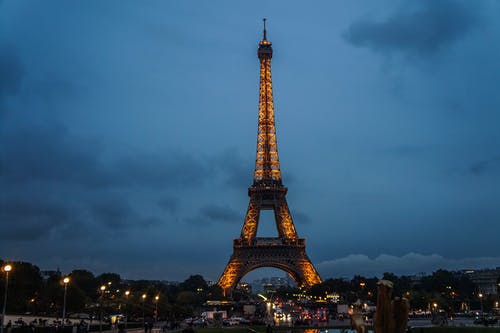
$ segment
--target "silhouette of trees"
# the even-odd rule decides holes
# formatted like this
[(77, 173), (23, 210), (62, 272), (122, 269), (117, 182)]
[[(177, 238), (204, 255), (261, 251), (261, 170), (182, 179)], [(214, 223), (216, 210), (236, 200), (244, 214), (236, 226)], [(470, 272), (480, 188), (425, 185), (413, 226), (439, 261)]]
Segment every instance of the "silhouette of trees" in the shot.
[[(76, 312), (96, 313), (102, 303), (105, 314), (127, 312), (129, 319), (135, 318), (142, 321), (142, 316), (152, 317), (157, 307), (160, 318), (177, 320), (192, 315), (194, 311), (208, 300), (222, 300), (222, 289), (217, 285), (209, 285), (201, 275), (192, 275), (179, 284), (159, 281), (139, 280), (123, 280), (119, 274), (108, 272), (96, 276), (88, 270), (76, 269), (69, 274), (70, 282), (67, 286), (67, 313)], [(394, 282), (394, 295), (408, 298), (412, 309), (428, 309), (433, 303), (437, 303), (439, 307), (451, 312), (459, 311), (462, 302), (466, 302), (477, 308), (478, 304), (477, 287), (463, 274), (442, 270), (438, 270), (430, 275), (414, 280), (407, 276), (399, 276), (388, 272), (383, 274), (383, 278)], [(29, 312), (35, 315), (61, 315), (64, 290), (63, 275), (57, 271), (43, 277), (39, 268), (31, 263), (23, 262), (15, 262), (9, 276), (9, 290), (7, 312), (20, 314)], [(351, 303), (358, 299), (375, 302), (376, 298), (378, 277), (369, 278), (358, 275), (350, 279), (327, 279), (311, 288), (307, 293), (313, 301), (324, 300), (328, 295), (337, 294), (340, 298), (340, 302)], [(284, 300), (305, 292), (294, 287), (280, 287), (273, 296)], [(242, 289), (233, 293), (234, 299), (239, 300), (251, 299), (252, 295)], [(5, 274), (0, 274), (0, 298), (4, 295)], [(484, 296), (483, 301), (485, 309), (491, 308), (493, 299)], [(102, 284), (107, 288), (103, 294), (99, 289)]]

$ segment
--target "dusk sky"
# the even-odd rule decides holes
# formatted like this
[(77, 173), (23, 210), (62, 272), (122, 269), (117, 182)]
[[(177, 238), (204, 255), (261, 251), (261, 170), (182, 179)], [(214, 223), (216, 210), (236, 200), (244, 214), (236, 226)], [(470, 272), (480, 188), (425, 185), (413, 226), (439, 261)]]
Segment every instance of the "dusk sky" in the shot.
[[(500, 1), (397, 1), (41, 1), (3, 0), (0, 4), (0, 259), (29, 261), (44, 269), (89, 269), (95, 273), (116, 272), (129, 279), (183, 280), (194, 273), (216, 281), (232, 253), (232, 240), (239, 236), (248, 203), (247, 188), (252, 182), (256, 146), (259, 70), (257, 47), (262, 35), (262, 17), (268, 18), (268, 38), (273, 44), (272, 69), (278, 143), (284, 185), (289, 188), (287, 199), (299, 236), (307, 239), (307, 253), (323, 278), (379, 275), (385, 271), (406, 274), (430, 272), (438, 268), (455, 269), (500, 266)], [(258, 236), (277, 236), (271, 214), (262, 215)]]

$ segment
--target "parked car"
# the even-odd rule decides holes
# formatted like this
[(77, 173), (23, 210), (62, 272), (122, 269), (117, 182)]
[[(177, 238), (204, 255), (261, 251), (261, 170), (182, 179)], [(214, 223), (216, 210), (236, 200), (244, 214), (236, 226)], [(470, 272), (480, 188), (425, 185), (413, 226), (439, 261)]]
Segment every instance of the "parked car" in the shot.
[(240, 324), (241, 323), (237, 320), (231, 319), (227, 319), (223, 321), (223, 325), (226, 326), (235, 326)]
[(476, 317), (475, 321), (474, 319), (474, 324), (478, 325), (482, 325), (486, 326), (495, 325), (498, 323), (498, 319), (492, 316), (482, 316), (480, 317)]

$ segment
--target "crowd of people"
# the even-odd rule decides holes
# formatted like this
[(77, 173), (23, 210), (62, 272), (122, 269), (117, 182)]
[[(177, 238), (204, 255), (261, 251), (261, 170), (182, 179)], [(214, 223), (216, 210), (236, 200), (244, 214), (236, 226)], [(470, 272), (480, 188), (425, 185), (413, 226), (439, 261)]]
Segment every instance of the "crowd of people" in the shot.
[(63, 320), (59, 319), (36, 318), (28, 322), (21, 317), (13, 322), (10, 319), (5, 325), (5, 333), (11, 333), (15, 329), (15, 333), (29, 333), (34, 332), (36, 327), (47, 327), (47, 333), (52, 333), (61, 332), (65, 326), (66, 327), (70, 326), (76, 328), (76, 333), (87, 333), (89, 330), (89, 324), (82, 319), (77, 323), (73, 322), (68, 319), (63, 323)]

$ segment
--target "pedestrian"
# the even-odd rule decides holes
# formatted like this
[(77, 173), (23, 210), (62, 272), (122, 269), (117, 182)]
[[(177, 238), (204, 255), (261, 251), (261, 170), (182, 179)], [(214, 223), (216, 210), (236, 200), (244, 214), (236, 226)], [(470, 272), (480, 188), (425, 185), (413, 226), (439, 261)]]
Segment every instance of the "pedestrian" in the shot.
[(268, 324), (266, 328), (266, 333), (273, 333), (273, 332), (272, 328), (270, 324)]

